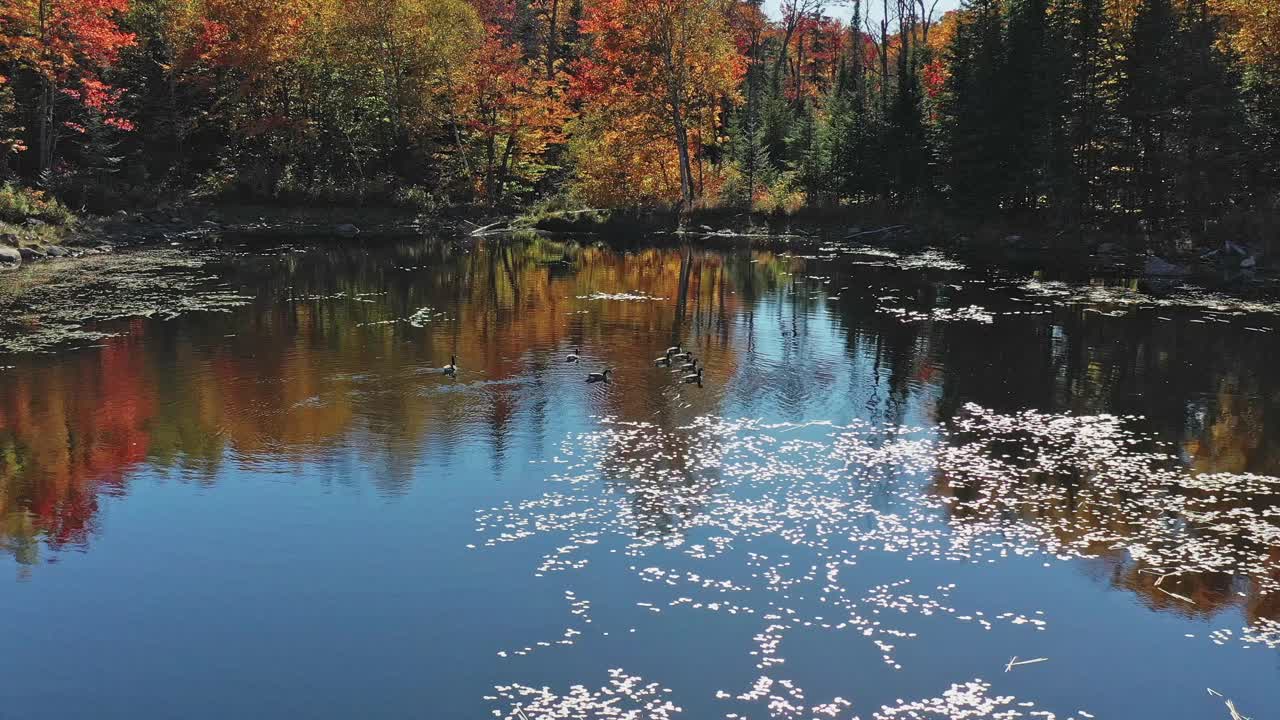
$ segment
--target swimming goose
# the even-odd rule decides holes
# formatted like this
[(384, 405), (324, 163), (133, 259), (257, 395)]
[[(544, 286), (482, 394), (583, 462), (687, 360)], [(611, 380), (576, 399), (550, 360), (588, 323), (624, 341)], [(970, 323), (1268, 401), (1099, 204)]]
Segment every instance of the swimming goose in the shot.
[(668, 349), (667, 353), (663, 356), (654, 359), (655, 366), (670, 366), (672, 362), (672, 357), (674, 354), (671, 349)]
[(694, 356), (691, 350), (677, 353), (673, 357), (674, 359), (687, 361), (693, 359)]
[(697, 370), (698, 362), (696, 358), (692, 358), (690, 362), (683, 364), (680, 368), (681, 370), (688, 371), (692, 372)]
[(675, 354), (681, 352), (682, 348), (679, 344), (668, 348), (666, 352), (670, 355), (671, 354)]
[(682, 378), (682, 382), (689, 384), (696, 383), (700, 386), (702, 385), (703, 369), (699, 368), (696, 373), (693, 373), (686, 375)]
[(587, 383), (609, 382), (609, 376), (612, 370), (607, 368), (601, 372), (597, 373), (595, 372), (589, 373), (586, 380)]
[(451, 376), (455, 374), (457, 369), (456, 364), (456, 356), (451, 355), (451, 360), (449, 365), (440, 368), (440, 373)]
[(580, 358), (580, 347), (575, 345), (574, 351), (566, 357), (565, 361), (568, 363), (577, 363)]

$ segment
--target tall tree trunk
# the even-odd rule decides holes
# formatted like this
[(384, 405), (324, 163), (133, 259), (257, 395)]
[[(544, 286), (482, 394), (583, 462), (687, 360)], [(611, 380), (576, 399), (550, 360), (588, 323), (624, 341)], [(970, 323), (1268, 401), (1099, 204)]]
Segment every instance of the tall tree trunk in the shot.
[(664, 57), (667, 73), (667, 89), (675, 140), (679, 157), (682, 208), (682, 212), (687, 212), (692, 209), (694, 193), (688, 136), (682, 105), (683, 58), (677, 59), (676, 35), (679, 31), (674, 27), (668, 27), (664, 33), (666, 44)]
[(671, 95), (671, 101), (673, 128), (679, 156), (679, 163), (682, 205), (682, 211), (686, 212), (691, 211), (694, 197), (692, 172), (687, 131), (685, 126), (677, 91), (672, 90)]
[(888, 0), (883, 0), (882, 5), (881, 33), (879, 50), (880, 54), (881, 78), (881, 110), (884, 116), (888, 116), (889, 102), (889, 94), (888, 55), (889, 49), (887, 32), (888, 28)]
[(558, 10), (559, 0), (552, 0), (551, 8), (549, 18), (548, 36), (546, 52), (546, 73), (548, 81), (554, 77), (554, 64), (556, 57), (556, 37), (558, 17)]
[[(40, 150), (38, 158), (39, 172), (42, 174), (51, 168), (53, 159), (54, 111), (54, 91), (52, 78), (41, 73), (38, 131), (38, 139)], [(40, 0), (38, 7), (38, 30), (42, 55), (48, 60), (49, 39), (48, 34), (48, 18), (49, 4), (48, 0)]]
[(43, 174), (50, 169), (53, 163), (54, 109), (54, 93), (52, 83), (50, 79), (42, 77), (39, 107), (38, 111), (39, 115), (38, 138), (39, 147), (38, 166), (39, 172)]
[(510, 168), (515, 156), (517, 143), (517, 134), (514, 128), (508, 137), (500, 164), (493, 196), (493, 204), (496, 205), (500, 203), (504, 192), (506, 182), (510, 174)]

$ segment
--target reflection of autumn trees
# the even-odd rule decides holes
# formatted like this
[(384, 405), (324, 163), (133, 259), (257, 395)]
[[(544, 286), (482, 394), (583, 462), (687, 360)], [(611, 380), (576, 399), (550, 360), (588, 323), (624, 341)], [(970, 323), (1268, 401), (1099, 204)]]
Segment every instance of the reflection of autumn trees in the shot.
[(11, 375), (0, 394), (0, 543), (25, 562), (36, 559), (35, 537), (42, 537), (52, 548), (85, 543), (92, 529), (100, 492), (121, 492), (126, 472), (146, 458), (149, 446), (148, 426), (157, 411), (155, 380), (140, 349), (144, 327), (141, 322), (130, 323), (128, 337), (109, 339), (99, 350), (71, 353), (52, 363), (43, 359), (27, 360), (9, 373), (22, 375), (19, 383)]
[[(1158, 438), (1175, 443), (1193, 470), (1280, 474), (1278, 424), (1266, 422), (1280, 391), (1261, 358), (1275, 355), (1271, 336), (1225, 331), (1209, 342), (1189, 342), (1177, 324), (1114, 319), (1066, 306), (1044, 316), (988, 325), (902, 322), (876, 310), (877, 295), (890, 292), (931, 307), (946, 288), (920, 272), (889, 276), (882, 267), (842, 267), (763, 250), (722, 252), (675, 245), (626, 250), (533, 237), (469, 244), (414, 242), (370, 252), (356, 244), (239, 259), (223, 272), (229, 286), (257, 295), (256, 302), (231, 314), (192, 314), (174, 322), (135, 321), (98, 348), (4, 361), (17, 367), (0, 375), (0, 544), (23, 561), (34, 561), (40, 539), (53, 546), (87, 542), (102, 492), (122, 492), (129, 471), (145, 461), (178, 477), (210, 482), (225, 463), (320, 462), (344, 453), (370, 469), (380, 492), (403, 492), (424, 455), (446, 463), (468, 439), (488, 445), (494, 475), (511, 471), (508, 451), (517, 432), (543, 438), (568, 402), (591, 414), (676, 428), (699, 415), (718, 414), (731, 393), (736, 407), (798, 417), (834, 392), (867, 393), (851, 411), (880, 424), (908, 422), (907, 410), (946, 419), (967, 401), (1006, 411), (1030, 406), (1049, 411), (1140, 413)], [(650, 360), (676, 341), (692, 349), (709, 369), (707, 388), (686, 387)], [(1072, 506), (1069, 482), (1060, 499), (1036, 509), (1043, 522), (1072, 513), (1087, 526), (1117, 528), (1149, 519), (1098, 514)], [(689, 510), (649, 498), (635, 508), (663, 528)], [(581, 374), (597, 365), (614, 367), (616, 383), (607, 388), (581, 384)], [(1223, 597), (1220, 579), (1206, 578), (1200, 586), (1177, 586), (1188, 597)], [(835, 354), (815, 351), (819, 323), (838, 334)], [(692, 451), (669, 431), (672, 467), (681, 467)], [(624, 484), (630, 456), (620, 445), (611, 481)], [(463, 371), (455, 381), (433, 372), (455, 354)], [(563, 354), (579, 344), (589, 367), (566, 367)], [(1115, 582), (1146, 588), (1155, 578), (1129, 573)], [(608, 299), (595, 293), (636, 295), (643, 299)]]
[[(946, 326), (936, 331), (942, 351), (943, 392), (938, 415), (949, 418), (967, 401), (1006, 413), (1029, 406), (1048, 412), (1133, 414), (1143, 416), (1139, 426), (1170, 445), (1148, 449), (1177, 453), (1192, 472), (1280, 474), (1280, 424), (1266, 421), (1280, 399), (1280, 387), (1262, 359), (1275, 353), (1274, 339), (1235, 328), (1218, 332), (1158, 319), (1159, 312), (1114, 319), (1083, 306), (1064, 306), (1019, 334), (998, 324), (981, 328)], [(1156, 583), (1159, 576), (1109, 546), (1091, 547), (1111, 584), (1134, 591), (1153, 607), (1207, 614), (1240, 604), (1251, 617), (1280, 618), (1280, 599), (1257, 592), (1256, 582), (1222, 573), (1185, 573)], [(1080, 494), (1106, 492), (1090, 485), (1088, 476), (1065, 475), (1036, 478), (1045, 488), (1038, 505), (1019, 504), (1016, 519), (1053, 530), (1060, 541), (1072, 542), (1091, 530), (1103, 530), (1125, 537), (1139, 536), (1146, 525), (1177, 520), (1163, 515), (1137, 516), (1108, 509), (1105, 504), (1079, 502)], [(1218, 536), (1202, 528), (1189, 531), (1243, 558), (1268, 553), (1265, 547), (1245, 546), (1238, 536)], [(966, 505), (954, 515), (958, 520), (999, 522), (1010, 507), (988, 508)], [(974, 498), (975, 486), (954, 487), (947, 477), (935, 477), (935, 491), (962, 501)], [(1229, 502), (1213, 503), (1212, 493), (1199, 493), (1195, 500), (1202, 509), (1231, 510)], [(1264, 497), (1252, 499), (1252, 510), (1270, 508), (1277, 499)], [(1280, 559), (1272, 549), (1264, 565), (1280, 574)], [(1169, 592), (1194, 599), (1194, 605), (1175, 598)], [(1012, 358), (1018, 363), (1016, 372), (1009, 370)]]
[[(950, 516), (958, 523), (988, 528), (991, 532), (1022, 522), (1063, 546), (1072, 547), (1091, 557), (1092, 572), (1098, 579), (1136, 593), (1152, 608), (1208, 616), (1229, 607), (1242, 606), (1249, 618), (1280, 618), (1280, 606), (1274, 592), (1267, 592), (1259, 581), (1280, 578), (1280, 553), (1229, 527), (1195, 521), (1158, 501), (1162, 492), (1174, 492), (1153, 484), (1146, 502), (1132, 503), (1133, 487), (1112, 487), (1108, 481), (1097, 482), (1088, 468), (1065, 469), (1051, 474), (1033, 470), (1015, 480), (979, 467), (956, 478), (942, 470), (933, 477), (933, 493), (956, 500), (947, 505)], [(1213, 556), (1240, 559), (1259, 558), (1263, 576), (1238, 575), (1221, 571), (1153, 567), (1147, 562), (1135, 561), (1126, 546), (1169, 543), (1173, 540), (1152, 531), (1161, 528), (1175, 528), (1200, 545), (1214, 548)], [(1214, 512), (1222, 517), (1251, 516), (1266, 524), (1259, 512), (1273, 506), (1277, 497), (1248, 497), (1200, 489), (1182, 488), (1177, 491), (1197, 513)], [(986, 453), (1022, 470), (1028, 467), (1028, 460), (1018, 458), (1016, 441), (993, 444)], [(1160, 452), (1149, 443), (1118, 452)], [(991, 501), (988, 493), (999, 487), (999, 502)]]
[[(233, 315), (193, 315), (172, 323), (134, 322), (103, 346), (36, 359), (23, 357), (0, 388), (0, 543), (23, 561), (34, 561), (39, 538), (54, 546), (87, 542), (102, 491), (122, 491), (126, 473), (143, 461), (180, 470), (183, 478), (212, 478), (223, 462), (304, 461), (341, 446), (385, 467), (377, 482), (390, 493), (410, 482), (414, 460), (421, 452), (450, 453), (467, 427), (482, 427), (494, 451), (495, 474), (504, 471), (502, 454), (517, 418), (544, 427), (552, 394), (571, 394), (597, 414), (661, 422), (674, 419), (672, 378), (655, 375), (649, 359), (672, 341), (689, 343), (722, 379), (736, 371), (732, 319), (751, 295), (738, 286), (769, 287), (773, 256), (724, 255), (676, 247), (628, 252), (536, 239), (483, 243), (463, 251), (448, 244), (422, 243), (395, 248), (393, 259), (348, 247), (259, 259), (229, 270), (231, 284), (256, 291), (259, 301)], [(626, 390), (589, 395), (562, 364), (563, 352), (576, 343), (599, 363), (616, 367)], [(688, 393), (680, 417), (714, 411), (717, 395)], [(456, 354), (463, 373), (447, 386), (433, 370)], [(591, 300), (591, 293), (625, 293), (657, 298), (651, 301)], [(424, 310), (419, 328), (406, 320)]]

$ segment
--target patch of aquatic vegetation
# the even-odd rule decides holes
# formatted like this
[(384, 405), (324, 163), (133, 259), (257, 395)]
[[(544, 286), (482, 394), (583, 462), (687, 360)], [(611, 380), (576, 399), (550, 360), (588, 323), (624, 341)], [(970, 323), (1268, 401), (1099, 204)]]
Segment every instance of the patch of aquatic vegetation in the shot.
[(409, 324), (415, 327), (424, 327), (427, 323), (439, 321), (448, 320), (450, 316), (444, 311), (439, 311), (429, 307), (423, 307), (411, 314), (407, 320)]
[(1170, 295), (1153, 295), (1130, 287), (1074, 284), (1057, 281), (1045, 281), (1032, 279), (1014, 287), (1033, 297), (1051, 299), (1061, 303), (1116, 306), (1123, 307), (1138, 306), (1156, 308), (1194, 309), (1229, 314), (1280, 314), (1280, 301), (1234, 297), (1185, 284), (1177, 286)]
[(830, 252), (848, 255), (853, 255), (871, 257), (877, 257), (891, 260), (900, 258), (901, 254), (889, 249), (863, 245), (853, 246), (830, 245), (819, 248), (822, 252)]
[[(1195, 474), (1181, 465), (1169, 447), (1132, 429), (1133, 417), (994, 412), (969, 404), (956, 418), (934, 430), (867, 424), (779, 424), (705, 417), (671, 431), (649, 423), (602, 420), (598, 429), (565, 440), (544, 494), (477, 512), (478, 550), (545, 537), (557, 544), (529, 568), (535, 578), (587, 571), (593, 562), (620, 563), (652, 593), (635, 599), (634, 613), (725, 613), (750, 624), (749, 655), (759, 674), (736, 688), (706, 690), (731, 707), (726, 718), (746, 717), (755, 702), (771, 718), (937, 718), (1091, 718), (1084, 710), (1058, 715), (1007, 695), (991, 695), (991, 684), (978, 680), (953, 686), (937, 697), (885, 705), (869, 713), (859, 698), (807, 701), (804, 677), (786, 677), (788, 636), (830, 634), (846, 650), (861, 643), (892, 671), (904, 670), (901, 651), (939, 622), (1023, 638), (1049, 627), (1051, 618), (1037, 608), (964, 607), (954, 582), (924, 586), (908, 577), (873, 584), (857, 567), (870, 561), (984, 564), (1033, 560), (1041, 565), (1086, 558), (1109, 562), (1157, 605), (1191, 613), (1213, 611), (1193, 588), (1197, 578), (1222, 575), (1257, 599), (1280, 591), (1280, 478), (1242, 474)], [(568, 694), (516, 691), (500, 687), (498, 716), (514, 718), (515, 706), (539, 701), (548, 718), (613, 717), (595, 702), (615, 695), (576, 688)], [(591, 623), (590, 600), (566, 591), (570, 622), (559, 636), (498, 654), (506, 658), (575, 644), (581, 635), (637, 631)], [(1220, 629), (1212, 640), (1273, 647), (1280, 642), (1280, 624), (1259, 619), (1236, 634)], [(1053, 658), (1011, 659), (1003, 672), (1018, 672)], [(638, 709), (657, 699), (646, 694), (630, 703)]]
[(919, 253), (901, 258), (896, 264), (898, 268), (906, 270), (932, 269), (937, 270), (960, 271), (968, 269), (966, 265), (947, 256), (943, 252), (932, 249), (928, 249)]
[(192, 312), (226, 312), (250, 302), (251, 298), (219, 285), (216, 279), (201, 272), (211, 258), (177, 249), (166, 248), (40, 263), (7, 276), (0, 289), (0, 350), (11, 352), (43, 351), (69, 342), (102, 340), (114, 333), (90, 327), (94, 323), (132, 318), (152, 317), (170, 319)]
[(658, 301), (665, 299), (640, 293), (632, 293), (628, 292), (614, 293), (593, 292), (589, 294), (577, 296), (577, 299), (594, 300), (622, 301), (627, 302)]
[(906, 323), (930, 321), (939, 322), (973, 322), (981, 324), (990, 324), (994, 322), (995, 315), (990, 311), (977, 305), (955, 308), (936, 307), (926, 311), (912, 310), (881, 305), (877, 308), (879, 312), (891, 315), (901, 322)]
[(929, 270), (962, 271), (967, 270), (968, 266), (948, 256), (942, 251), (930, 248), (913, 254), (905, 255), (891, 250), (866, 246), (840, 247), (825, 247), (823, 250), (834, 251), (827, 257), (848, 256), (852, 264), (879, 267), (885, 267), (906, 270)]

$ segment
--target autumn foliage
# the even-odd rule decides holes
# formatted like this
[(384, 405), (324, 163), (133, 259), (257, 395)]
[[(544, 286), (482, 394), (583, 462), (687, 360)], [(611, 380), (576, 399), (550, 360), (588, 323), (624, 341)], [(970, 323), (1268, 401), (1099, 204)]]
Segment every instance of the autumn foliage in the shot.
[[(411, 203), (422, 209), (464, 204), (510, 209), (549, 197), (561, 204), (692, 208), (726, 203), (761, 210), (866, 203), (907, 207), (925, 201), (979, 214), (1031, 212), (1069, 223), (1133, 223), (1140, 217), (1182, 230), (1268, 200), (1279, 187), (1280, 17), (1267, 3), (1239, 0), (971, 0), (939, 17), (928, 0), (784, 0), (775, 7), (749, 0), (11, 0), (0, 5), (0, 152), (4, 179), (39, 185), (72, 204), (105, 210), (164, 191), (229, 201)], [(1167, 127), (1150, 127), (1149, 118), (1168, 118)]]

